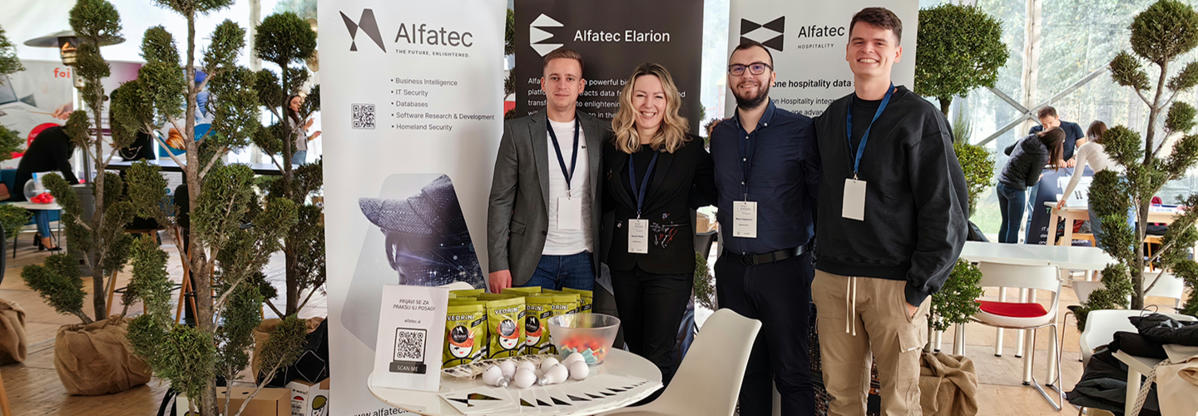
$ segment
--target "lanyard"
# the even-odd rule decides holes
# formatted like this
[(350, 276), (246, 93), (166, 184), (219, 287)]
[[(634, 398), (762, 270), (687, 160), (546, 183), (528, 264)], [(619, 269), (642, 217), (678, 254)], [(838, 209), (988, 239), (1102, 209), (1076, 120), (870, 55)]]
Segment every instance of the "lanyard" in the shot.
[[(858, 174), (859, 166), (861, 160), (867, 143), (869, 134), (873, 124), (880, 116), (886, 108), (895, 88), (891, 83), (867, 128), (861, 137), (859, 145), (857, 148), (855, 158), (853, 164), (853, 178), (856, 179)], [(846, 132), (848, 143), (851, 144), (852, 134), (853, 105), (850, 103), (846, 120)], [(855, 93), (852, 100), (856, 100)]]
[(551, 124), (547, 122), (547, 129), (550, 137), (566, 183), (567, 189), (567, 197), (569, 197), (572, 176), (575, 170), (578, 152), (580, 125), (579, 119), (575, 117), (573, 140), (573, 152), (569, 169), (567, 169), (558, 141), (553, 128)]
[(648, 165), (646, 174), (642, 179), (640, 187), (637, 187), (635, 169), (635, 162), (630, 154), (629, 157), (628, 166), (630, 186), (636, 195), (637, 213), (637, 218), (640, 219), (647, 187), (660, 152), (655, 151)]

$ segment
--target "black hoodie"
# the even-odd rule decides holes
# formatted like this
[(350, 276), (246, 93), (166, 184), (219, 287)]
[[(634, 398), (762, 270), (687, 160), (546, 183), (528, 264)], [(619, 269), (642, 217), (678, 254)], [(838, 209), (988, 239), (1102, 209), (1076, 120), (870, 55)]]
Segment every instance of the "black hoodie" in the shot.
[[(816, 268), (832, 274), (906, 281), (905, 298), (910, 305), (918, 305), (929, 295), (939, 290), (955, 265), (967, 236), (968, 196), (965, 180), (952, 146), (951, 131), (941, 113), (931, 103), (899, 85), (881, 116), (874, 122), (860, 165), (859, 178), (867, 182), (864, 221), (842, 218), (844, 180), (852, 176), (852, 159), (846, 134), (846, 117), (853, 100), (853, 93), (835, 101), (814, 122), (824, 174), (819, 189), (816, 243)], [(857, 117), (872, 118), (873, 114), (853, 114)]]

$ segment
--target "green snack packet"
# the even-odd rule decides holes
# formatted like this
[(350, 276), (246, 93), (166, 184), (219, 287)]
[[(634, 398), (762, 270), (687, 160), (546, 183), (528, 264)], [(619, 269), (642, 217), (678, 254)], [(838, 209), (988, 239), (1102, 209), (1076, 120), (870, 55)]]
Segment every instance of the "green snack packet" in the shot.
[(450, 299), (447, 309), (446, 332), (446, 340), (443, 352), (443, 369), (469, 363), (485, 358), (487, 350), (486, 307), (483, 302), (459, 299)]
[(488, 336), (488, 358), (503, 358), (521, 355), (525, 342), (524, 320), (526, 313), (524, 296), (509, 296), (490, 294), (479, 295), (479, 301), (489, 298), (500, 297), (496, 299), (486, 299), (487, 328)]
[(592, 310), (593, 300), (593, 291), (587, 290), (568, 288), (563, 288), (562, 292), (569, 293), (576, 293), (580, 295), (580, 305), (579, 312), (587, 312)]
[(538, 294), (542, 292), (542, 288), (538, 286), (531, 286), (527, 287), (512, 287), (506, 288), (502, 290), (502, 294), (514, 293), (521, 295), (527, 295)]
[(465, 289), (463, 290), (454, 290), (449, 292), (451, 298), (456, 297), (476, 297), (480, 294), (485, 293), (485, 289)]
[(538, 294), (525, 297), (526, 304), (525, 329), (525, 347), (524, 354), (538, 354), (544, 352), (553, 352), (553, 346), (550, 340), (547, 320), (554, 315), (552, 306), (554, 299), (552, 295), (544, 295)]
[(581, 304), (579, 294), (575, 293), (559, 293), (553, 295), (554, 302), (553, 304), (553, 308), (556, 314), (559, 315), (578, 312)]

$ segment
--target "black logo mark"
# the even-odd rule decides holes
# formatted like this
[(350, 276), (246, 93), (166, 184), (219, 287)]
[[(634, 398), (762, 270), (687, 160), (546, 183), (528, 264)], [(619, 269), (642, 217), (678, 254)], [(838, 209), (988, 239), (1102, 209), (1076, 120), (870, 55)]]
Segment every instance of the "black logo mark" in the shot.
[(746, 36), (760, 28), (763, 28), (777, 33), (777, 35), (767, 40), (759, 41), (765, 46), (775, 50), (781, 52), (784, 46), (785, 18), (784, 15), (764, 24), (760, 24), (746, 19), (741, 19), (741, 43), (751, 38)]
[(351, 46), (350, 51), (357, 51), (356, 41), (356, 37), (359, 27), (385, 54), (385, 49), (381, 35), (372, 9), (363, 9), (360, 17), (356, 23), (343, 12), (339, 12), (351, 36)]

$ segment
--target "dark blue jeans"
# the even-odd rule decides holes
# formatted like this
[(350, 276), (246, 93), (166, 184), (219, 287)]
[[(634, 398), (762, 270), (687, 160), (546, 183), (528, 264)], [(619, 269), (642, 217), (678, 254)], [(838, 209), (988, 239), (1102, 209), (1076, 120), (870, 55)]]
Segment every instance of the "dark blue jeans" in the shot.
[(1002, 218), (998, 234), (998, 239), (1000, 243), (1019, 243), (1019, 231), (1023, 221), (1022, 220), (1027, 196), (1026, 189), (1011, 187), (999, 182), (996, 186), (996, 191), (998, 198), (1001, 217)]
[(524, 286), (539, 286), (546, 289), (560, 290), (565, 287), (583, 290), (593, 290), (595, 279), (591, 253), (585, 251), (577, 254), (560, 256), (543, 254), (531, 278)]
[(50, 211), (42, 210), (33, 210), (33, 216), (36, 224), (39, 237), (51, 237), (50, 216)]

